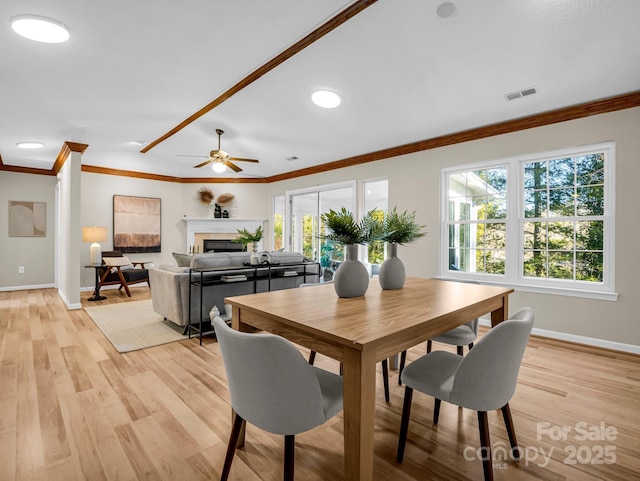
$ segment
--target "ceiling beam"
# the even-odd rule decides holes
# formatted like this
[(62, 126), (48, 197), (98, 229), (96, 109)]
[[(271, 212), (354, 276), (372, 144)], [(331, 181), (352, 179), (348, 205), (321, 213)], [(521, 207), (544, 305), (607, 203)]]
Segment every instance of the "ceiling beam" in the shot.
[(269, 61), (241, 80), (218, 97), (180, 123), (162, 136), (146, 145), (140, 152), (145, 153), (151, 149), (215, 108), (246, 87), (309, 46), (376, 2), (378, 0), (358, 0), (325, 23)]

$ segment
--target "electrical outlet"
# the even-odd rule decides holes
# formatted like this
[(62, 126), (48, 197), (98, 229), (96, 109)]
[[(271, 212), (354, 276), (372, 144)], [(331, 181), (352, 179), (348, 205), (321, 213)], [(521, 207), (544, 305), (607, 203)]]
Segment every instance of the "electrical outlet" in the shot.
[(19, 273), (21, 274), (25, 272), (24, 266), (19, 266), (18, 270), (18, 274)]

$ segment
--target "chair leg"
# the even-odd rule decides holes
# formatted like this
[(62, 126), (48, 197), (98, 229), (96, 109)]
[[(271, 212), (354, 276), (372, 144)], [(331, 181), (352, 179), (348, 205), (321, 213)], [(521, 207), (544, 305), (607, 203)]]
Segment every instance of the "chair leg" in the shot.
[(406, 442), (408, 431), (408, 427), (410, 415), (412, 400), (413, 389), (407, 386), (405, 388), (405, 392), (399, 437), (398, 447), (397, 452), (397, 462), (401, 463), (403, 460)]
[(509, 405), (508, 403), (501, 408), (505, 425), (509, 439), (512, 451), (513, 458), (516, 460), (520, 460), (520, 456), (519, 449), (517, 443), (515, 431), (511, 414)]
[(436, 425), (438, 424), (440, 407), (441, 403), (441, 400), (435, 397), (434, 401), (433, 424)]
[(316, 355), (316, 351), (310, 351), (308, 362), (311, 365), (313, 365), (315, 360)]
[(473, 342), (468, 345), (468, 347), (470, 351), (473, 347), (474, 343)]
[(432, 348), (432, 341), (430, 340), (427, 341), (427, 345), (426, 352), (427, 354), (431, 352)]
[(477, 411), (481, 446), (482, 459), (484, 476), (485, 481), (493, 481), (492, 459), (490, 439), (488, 419), (486, 411)]
[(390, 401), (389, 386), (389, 384), (388, 359), (384, 359), (382, 362), (382, 368), (383, 380), (384, 388), (385, 400), (387, 403)]
[(463, 346), (459, 345), (458, 347), (457, 345), (457, 354), (461, 356), (463, 356)]
[(407, 351), (405, 350), (406, 351), (402, 351), (400, 361), (398, 376), (398, 385), (402, 385), (401, 376), (402, 372), (405, 366), (406, 362)]
[(295, 453), (295, 435), (285, 435), (285, 441), (284, 464), (284, 475), (283, 477), (284, 481), (294, 481), (294, 475)]
[(231, 433), (228, 445), (224, 464), (220, 480), (225, 481), (227, 480), (230, 472), (231, 466), (234, 456), (240, 433), (245, 423), (244, 419), (236, 413), (234, 419)]

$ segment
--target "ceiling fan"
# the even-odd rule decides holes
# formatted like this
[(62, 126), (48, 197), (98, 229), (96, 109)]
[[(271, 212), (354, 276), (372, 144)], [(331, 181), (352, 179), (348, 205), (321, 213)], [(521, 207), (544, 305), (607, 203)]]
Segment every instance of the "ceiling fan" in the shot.
[(220, 173), (224, 172), (227, 167), (236, 172), (242, 171), (242, 169), (230, 161), (240, 161), (258, 163), (259, 161), (255, 159), (251, 159), (234, 157), (230, 157), (229, 153), (220, 148), (220, 139), (224, 131), (220, 129), (215, 129), (218, 136), (218, 149), (211, 150), (207, 160), (199, 164), (194, 166), (194, 168), (199, 168), (212, 163), (212, 168), (215, 172)]

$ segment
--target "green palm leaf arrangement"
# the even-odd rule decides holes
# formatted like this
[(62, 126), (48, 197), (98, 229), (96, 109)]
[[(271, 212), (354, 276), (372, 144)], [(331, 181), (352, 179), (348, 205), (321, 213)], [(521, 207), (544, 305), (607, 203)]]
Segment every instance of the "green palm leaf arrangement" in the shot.
[(358, 223), (354, 218), (351, 212), (344, 207), (337, 211), (332, 210), (321, 215), (321, 219), (328, 231), (329, 232), (321, 236), (323, 239), (347, 245), (354, 244), (368, 244), (373, 241), (380, 239), (383, 233), (383, 227), (382, 223), (374, 218), (374, 210), (368, 212)]
[(239, 235), (234, 239), (236, 242), (240, 242), (245, 246), (251, 244), (255, 242), (259, 242), (263, 237), (263, 231), (262, 226), (259, 226), (254, 233), (251, 232), (244, 228), (237, 231)]
[(399, 214), (394, 206), (394, 209), (387, 214), (384, 221), (383, 234), (379, 240), (389, 243), (406, 244), (426, 235), (428, 233), (421, 230), (427, 225), (418, 225), (415, 221), (415, 211), (411, 213), (405, 211)]

